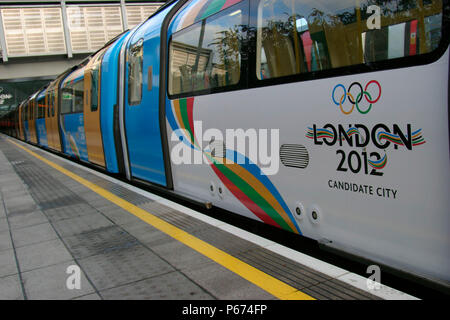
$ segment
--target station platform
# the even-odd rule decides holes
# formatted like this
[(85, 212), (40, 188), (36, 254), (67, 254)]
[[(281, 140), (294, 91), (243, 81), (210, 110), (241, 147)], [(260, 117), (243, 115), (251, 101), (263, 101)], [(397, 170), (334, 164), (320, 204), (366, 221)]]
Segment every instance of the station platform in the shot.
[(150, 300), (257, 300), (292, 299), (345, 300), (409, 299), (414, 297), (390, 288), (372, 291), (365, 289), (366, 279), (336, 267), (321, 263), (314, 259), (160, 197), (7, 136), (0, 134), (0, 299), (13, 300), (31, 299)]

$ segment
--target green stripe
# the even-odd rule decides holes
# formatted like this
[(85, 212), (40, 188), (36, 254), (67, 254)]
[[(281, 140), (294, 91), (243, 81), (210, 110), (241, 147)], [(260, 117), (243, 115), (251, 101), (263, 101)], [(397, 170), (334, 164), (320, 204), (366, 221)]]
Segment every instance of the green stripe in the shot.
[(227, 0), (213, 0), (209, 5), (207, 9), (204, 12), (200, 19), (204, 19), (213, 14), (217, 12), (222, 8), (226, 1)]
[(190, 135), (191, 139), (191, 141), (194, 141), (194, 137), (192, 132), (192, 128), (190, 126), (187, 111), (187, 100), (185, 99), (181, 99), (179, 100), (180, 106), (180, 110), (184, 126), (188, 131)]
[[(284, 229), (290, 231), (294, 231), (271, 205), (254, 189), (246, 182), (236, 174), (232, 170), (228, 168), (223, 164), (215, 163), (216, 162), (212, 159), (218, 169), (235, 185), (245, 194), (261, 208), (267, 214)], [(206, 156), (211, 159), (209, 155)]]

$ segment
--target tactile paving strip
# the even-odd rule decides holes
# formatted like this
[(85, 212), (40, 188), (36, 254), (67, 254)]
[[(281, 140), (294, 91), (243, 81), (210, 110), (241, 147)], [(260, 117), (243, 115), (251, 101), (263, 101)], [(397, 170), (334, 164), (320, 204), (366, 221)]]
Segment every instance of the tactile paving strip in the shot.
[(81, 266), (91, 278), (95, 286), (100, 290), (114, 287), (135, 281), (168, 273), (175, 270), (170, 265), (141, 245), (137, 245), (125, 250), (118, 250), (92, 256), (78, 260)]
[(98, 254), (102, 254), (114, 251), (124, 250), (137, 245), (138, 241), (120, 228), (116, 226), (109, 226), (107, 227), (99, 228), (91, 232), (87, 232), (69, 237), (65, 238), (65, 242), (75, 258), (84, 258)]

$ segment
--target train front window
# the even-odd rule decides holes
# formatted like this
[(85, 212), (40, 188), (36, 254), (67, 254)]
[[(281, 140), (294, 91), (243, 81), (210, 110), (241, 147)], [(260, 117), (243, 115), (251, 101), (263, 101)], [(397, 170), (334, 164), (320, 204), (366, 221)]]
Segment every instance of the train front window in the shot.
[(83, 78), (74, 83), (68, 83), (63, 87), (62, 91), (62, 95), (61, 114), (72, 113), (78, 113), (83, 112), (84, 87), (84, 83)]
[(45, 108), (44, 97), (41, 97), (41, 98), (37, 100), (38, 112), (38, 119), (44, 118), (45, 114)]
[(442, 0), (412, 0), (408, 1), (400, 0), (385, 1), (375, 0), (260, 0), (257, 6), (257, 47), (256, 76), (260, 80), (331, 69), (404, 57), (427, 53), (436, 49), (441, 39), (442, 17)]
[(97, 111), (98, 107), (99, 79), (99, 66), (100, 65), (96, 64), (91, 71), (92, 82), (91, 101), (91, 111)]
[(140, 104), (142, 98), (143, 72), (143, 39), (140, 39), (137, 43), (131, 46), (128, 53), (128, 105), (136, 105)]
[(62, 90), (62, 97), (61, 110), (61, 114), (71, 113), (72, 112), (73, 96), (73, 91), (72, 87), (64, 87)]
[(84, 100), (84, 82), (85, 81), (81, 80), (74, 84), (73, 89), (74, 94), (73, 95), (74, 99), (73, 108), (73, 112), (78, 113), (83, 112), (84, 106), (83, 104)]
[(242, 43), (245, 39), (246, 35), (244, 30), (248, 23), (247, 6), (244, 1), (221, 11), (202, 20), (191, 26), (173, 34), (170, 44), (169, 94), (178, 94), (198, 92), (204, 90), (235, 85), (240, 81), (241, 65), (241, 53)]

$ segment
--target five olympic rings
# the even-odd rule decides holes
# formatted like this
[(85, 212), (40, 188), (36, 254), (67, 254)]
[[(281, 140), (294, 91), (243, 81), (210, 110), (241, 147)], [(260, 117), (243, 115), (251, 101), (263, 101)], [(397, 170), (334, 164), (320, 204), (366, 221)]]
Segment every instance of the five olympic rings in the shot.
[[(371, 109), (373, 104), (379, 100), (381, 96), (381, 87), (378, 81), (374, 80), (370, 80), (365, 86), (364, 91), (362, 85), (358, 82), (353, 82), (349, 87), (347, 91), (343, 84), (337, 84), (334, 88), (332, 92), (332, 99), (335, 104), (340, 107), (341, 112), (347, 115), (352, 113), (355, 105), (357, 109), (361, 114), (367, 114)], [(367, 90), (370, 84), (374, 84), (378, 86), (378, 94), (377, 98), (373, 99), (371, 95)], [(368, 108), (364, 111), (360, 109), (359, 105), (364, 95), (366, 101), (370, 104)], [(343, 93), (338, 102), (336, 101), (335, 96), (335, 92), (338, 87), (343, 88)], [(343, 104), (346, 102), (347, 96), (352, 106), (348, 112), (343, 109)], [(357, 95), (355, 99), (351, 92), (352, 87), (356, 85), (359, 87), (360, 91)]]

